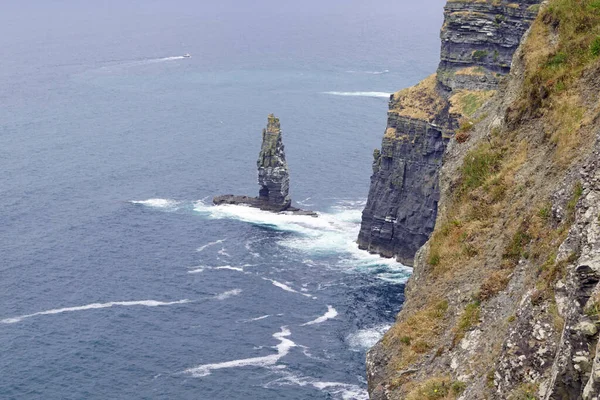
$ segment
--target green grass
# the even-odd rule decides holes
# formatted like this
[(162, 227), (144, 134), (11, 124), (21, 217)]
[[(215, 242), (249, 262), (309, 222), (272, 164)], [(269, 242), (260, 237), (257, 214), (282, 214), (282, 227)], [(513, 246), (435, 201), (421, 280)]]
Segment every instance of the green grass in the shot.
[(462, 169), (462, 187), (463, 191), (472, 190), (481, 186), (485, 183), (488, 178), (498, 171), (502, 157), (501, 152), (493, 148), (488, 144), (482, 144), (467, 154)]

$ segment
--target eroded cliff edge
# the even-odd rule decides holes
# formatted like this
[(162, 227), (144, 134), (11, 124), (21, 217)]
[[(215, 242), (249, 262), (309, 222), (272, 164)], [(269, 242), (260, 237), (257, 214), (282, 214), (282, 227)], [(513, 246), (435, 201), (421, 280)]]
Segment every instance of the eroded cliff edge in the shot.
[(506, 77), (498, 76), (497, 93), (469, 117), (447, 144), (439, 174), (439, 201), (434, 230), (429, 240), (416, 254), (413, 273), (406, 290), (406, 301), (396, 323), (367, 355), (367, 369), (371, 399), (600, 399), (600, 350), (598, 332), (600, 315), (600, 5), (591, 0), (552, 0), (544, 4), (513, 58), (510, 74)]
[(434, 228), (439, 198), (438, 174), (442, 164), (442, 157), (449, 140), (461, 124), (469, 125), (474, 112), (494, 93), (499, 81), (510, 69), (510, 63), (524, 33), (537, 13), (536, 0), (522, 0), (515, 2), (491, 1), (449, 1), (445, 8), (445, 19), (441, 34), (442, 42), (441, 61), (437, 72), (414, 87), (402, 90), (392, 95), (390, 100), (387, 126), (381, 148), (374, 151), (373, 173), (367, 203), (363, 213), (358, 242), (360, 248), (389, 257), (395, 257), (405, 265), (412, 265), (415, 253), (429, 237)]

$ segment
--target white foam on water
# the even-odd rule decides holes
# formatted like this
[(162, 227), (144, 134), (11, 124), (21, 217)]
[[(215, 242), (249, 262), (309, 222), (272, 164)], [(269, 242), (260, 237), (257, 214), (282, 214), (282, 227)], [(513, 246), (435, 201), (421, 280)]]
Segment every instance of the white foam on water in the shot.
[(329, 92), (322, 92), (325, 94), (337, 96), (360, 97), (364, 97), (385, 98), (389, 98), (392, 93), (386, 92), (365, 91), (349, 92), (327, 91)]
[(188, 274), (196, 274), (204, 272), (205, 269), (209, 267), (198, 267), (194, 269), (188, 271)]
[(297, 376), (287, 372), (282, 372), (285, 376), (265, 385), (268, 388), (274, 386), (295, 385), (303, 387), (310, 386), (322, 391), (325, 391), (332, 395), (334, 395), (336, 399), (345, 400), (368, 400), (368, 391), (357, 385), (338, 382), (323, 382), (311, 377)]
[(223, 266), (219, 266), (221, 267), (215, 267), (211, 269), (218, 270), (230, 270), (240, 272), (244, 272), (244, 269), (241, 267)]
[(270, 317), (270, 315), (265, 315), (258, 317), (244, 320), (240, 321), (246, 323), (248, 322), (252, 322), (262, 320)]
[(171, 199), (153, 198), (151, 199), (135, 201), (130, 201), (130, 203), (135, 204), (143, 205), (148, 207), (166, 209), (173, 209), (178, 206), (180, 202)]
[[(349, 271), (356, 271), (370, 273), (383, 280), (395, 283), (405, 283), (413, 270), (392, 259), (384, 258), (359, 249), (356, 240), (359, 231), (364, 200), (341, 200), (330, 212), (322, 213), (317, 217), (268, 212), (246, 206), (234, 205), (208, 205), (201, 201), (196, 202), (194, 206), (195, 211), (211, 219), (228, 219), (241, 221), (282, 231), (292, 232), (297, 234), (280, 240), (278, 244), (306, 254), (309, 258), (305, 264), (309, 266), (320, 265), (314, 261), (320, 256), (337, 256), (340, 260), (336, 267)], [(245, 248), (251, 251), (251, 246), (248, 241)]]
[(313, 320), (303, 324), (301, 324), (301, 326), (305, 326), (323, 323), (324, 322), (330, 319), (335, 318), (338, 314), (337, 310), (331, 306), (329, 304), (328, 307), (328, 311), (323, 315)]
[(353, 70), (345, 71), (348, 73), (360, 73), (373, 75), (377, 75), (386, 74), (390, 72), (390, 71), (386, 69), (387, 70), (375, 71), (357, 71)]
[(224, 300), (234, 296), (240, 295), (242, 292), (242, 290), (240, 289), (234, 289), (219, 294), (214, 297), (218, 300)]
[(38, 316), (59, 314), (69, 312), (83, 311), (88, 310), (109, 308), (117, 306), (121, 306), (125, 307), (132, 306), (143, 306), (150, 307), (165, 306), (189, 303), (190, 300), (186, 299), (172, 302), (164, 302), (153, 300), (131, 301), (122, 301), (102, 303), (94, 303), (82, 306), (69, 307), (49, 310), (0, 320), (0, 323), (11, 324), (20, 322), (25, 319)]
[(262, 277), (264, 278), (261, 279), (268, 281), (270, 281), (273, 285), (282, 289), (288, 292), (299, 294), (303, 296), (315, 299), (317, 298), (315, 297), (310, 294), (306, 293), (302, 293), (298, 291), (283, 283), (267, 278)]
[(225, 248), (220, 248), (222, 249), (218, 251), (218, 254), (226, 257), (230, 257), (232, 256), (228, 253), (227, 253)]
[(191, 368), (183, 372), (190, 374), (194, 377), (201, 377), (209, 375), (213, 370), (244, 367), (250, 366), (261, 367), (266, 367), (275, 365), (278, 361), (289, 353), (290, 349), (297, 345), (291, 340), (286, 338), (292, 334), (286, 326), (281, 327), (281, 331), (271, 335), (281, 343), (273, 347), (277, 350), (277, 353), (266, 356), (249, 358), (211, 364), (206, 364)]
[(391, 325), (379, 325), (366, 329), (362, 329), (347, 336), (346, 341), (350, 347), (354, 351), (362, 351), (367, 350), (375, 345), (391, 327)]
[(217, 244), (223, 243), (226, 239), (219, 239), (219, 240), (212, 242), (210, 242), (204, 245), (197, 248), (196, 250), (197, 252), (201, 252), (205, 250), (207, 248), (213, 246)]

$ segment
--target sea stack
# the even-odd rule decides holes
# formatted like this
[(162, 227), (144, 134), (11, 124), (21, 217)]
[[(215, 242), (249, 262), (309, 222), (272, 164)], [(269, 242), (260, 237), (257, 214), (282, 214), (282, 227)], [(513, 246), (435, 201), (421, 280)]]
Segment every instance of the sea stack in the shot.
[(279, 119), (271, 113), (268, 117), (267, 127), (262, 131), (262, 143), (257, 163), (258, 171), (258, 181), (260, 188), (258, 197), (227, 195), (218, 196), (213, 199), (214, 205), (229, 204), (246, 205), (268, 211), (277, 212), (286, 211), (301, 215), (317, 216), (315, 212), (301, 210), (291, 206), (291, 199), (289, 195), (289, 172), (286, 160)]
[(286, 160), (279, 119), (271, 113), (268, 117), (267, 129), (263, 129), (261, 149), (257, 163), (258, 171), (258, 182), (260, 186), (259, 196), (259, 200), (265, 203), (268, 207), (274, 211), (280, 211), (288, 209), (291, 204), (291, 200), (289, 196), (289, 172)]

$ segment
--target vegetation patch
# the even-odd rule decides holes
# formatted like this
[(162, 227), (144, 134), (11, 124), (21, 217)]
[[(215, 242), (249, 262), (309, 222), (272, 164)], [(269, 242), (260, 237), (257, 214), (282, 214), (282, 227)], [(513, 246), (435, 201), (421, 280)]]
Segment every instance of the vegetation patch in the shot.
[(455, 335), (453, 341), (453, 346), (456, 346), (464, 337), (466, 333), (479, 323), (480, 311), (481, 310), (479, 301), (474, 301), (468, 304), (467, 304), (454, 330)]
[(446, 104), (445, 100), (439, 95), (436, 89), (437, 82), (436, 75), (434, 74), (412, 87), (405, 89), (395, 93), (392, 98), (389, 112), (397, 114), (406, 117), (430, 122), (445, 108)]
[(433, 377), (417, 385), (406, 395), (406, 400), (451, 400), (455, 399), (464, 391), (466, 387), (465, 383), (458, 381), (451, 381), (451, 379), (446, 377)]
[(424, 307), (407, 317), (401, 322), (394, 325), (386, 334), (383, 339), (383, 345), (387, 348), (393, 349), (398, 352), (392, 357), (392, 362), (396, 370), (401, 370), (418, 359), (424, 353), (432, 348), (436, 337), (443, 332), (445, 326), (444, 321), (448, 308), (448, 301), (437, 299), (429, 303)]
[(449, 99), (451, 106), (450, 113), (455, 114), (460, 114), (461, 116), (472, 117), (476, 111), (480, 109), (484, 103), (492, 97), (496, 92), (495, 90), (477, 91), (461, 90), (456, 93)]

